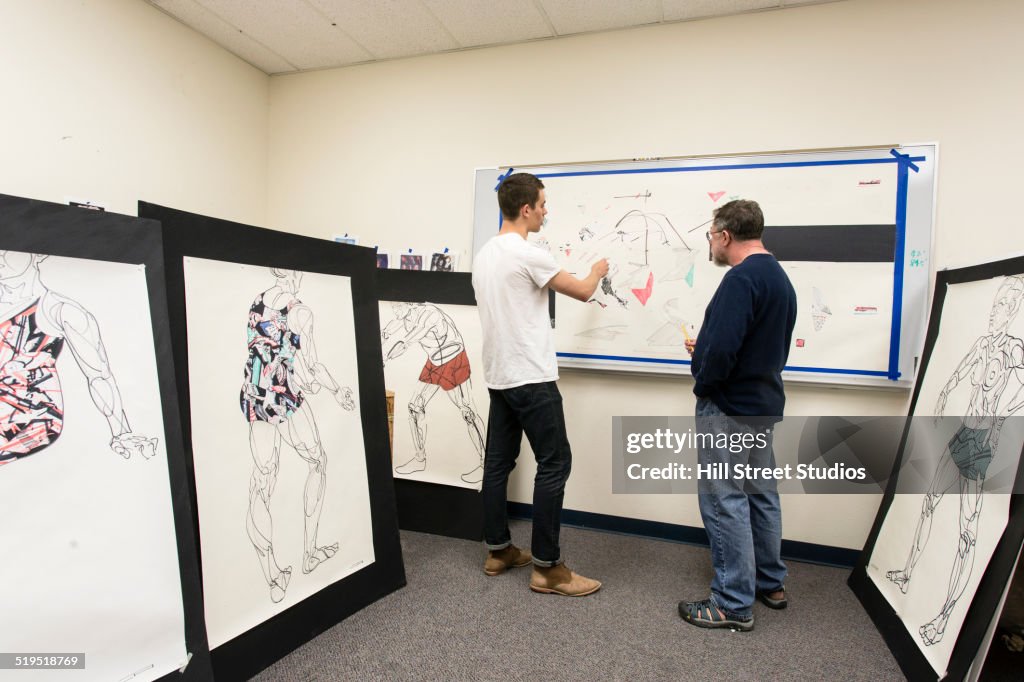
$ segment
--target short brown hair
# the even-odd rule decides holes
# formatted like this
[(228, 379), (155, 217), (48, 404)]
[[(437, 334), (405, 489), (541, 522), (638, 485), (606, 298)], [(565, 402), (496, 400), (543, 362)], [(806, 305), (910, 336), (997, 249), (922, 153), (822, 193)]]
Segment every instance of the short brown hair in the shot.
[(498, 203), (503, 216), (510, 220), (518, 219), (521, 208), (525, 205), (533, 206), (538, 202), (540, 190), (545, 188), (540, 179), (530, 173), (515, 173), (505, 178), (498, 190)]
[(728, 231), (732, 237), (738, 241), (744, 241), (761, 238), (764, 227), (764, 220), (762, 212), (757, 202), (750, 200), (733, 200), (713, 211), (713, 222), (717, 229)]

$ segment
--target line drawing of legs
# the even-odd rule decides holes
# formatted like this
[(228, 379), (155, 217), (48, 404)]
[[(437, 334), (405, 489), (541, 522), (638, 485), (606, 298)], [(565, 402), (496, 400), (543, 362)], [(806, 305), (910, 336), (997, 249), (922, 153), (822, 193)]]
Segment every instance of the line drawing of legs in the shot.
[(246, 522), (247, 533), (256, 550), (260, 566), (270, 590), (271, 601), (278, 604), (283, 598), (291, 577), (291, 565), (282, 569), (277, 563), (273, 549), (273, 524), (269, 504), (277, 480), (282, 437), (275, 426), (265, 422), (251, 422), (250, 427), (250, 445), (253, 462)]
[(250, 444), (254, 462), (246, 527), (259, 559), (261, 568), (270, 590), (271, 601), (278, 603), (283, 599), (291, 578), (292, 566), (281, 568), (277, 562), (274, 551), (273, 526), (270, 502), (277, 480), (282, 442), (288, 445), (310, 466), (303, 492), (303, 509), (304, 523), (302, 572), (308, 574), (324, 561), (334, 556), (338, 552), (339, 543), (317, 546), (317, 533), (326, 487), (326, 453), (321, 444), (314, 417), (308, 404), (302, 409), (295, 411), (288, 420), (274, 424), (256, 422), (250, 423)]
[(904, 569), (887, 571), (886, 578), (897, 585), (903, 594), (907, 592), (913, 571), (928, 541), (931, 531), (934, 511), (944, 496), (957, 482), (960, 477), (960, 473), (951, 456), (944, 452), (927, 492), (923, 500), (921, 512)]
[(408, 403), (409, 421), (415, 452), (414, 457), (401, 465), (395, 467), (394, 472), (401, 475), (417, 473), (426, 469), (426, 443), (427, 431), (426, 406), (438, 391), (441, 386), (421, 382), (420, 388)]
[(484, 437), (485, 429), (482, 421), (476, 409), (472, 398), (470, 382), (466, 381), (447, 392), (449, 398), (460, 411), (467, 428), (470, 440), (478, 455), (478, 465), (468, 472), (464, 473), (460, 477), (464, 482), (473, 484), (481, 482), (483, 477), (484, 447)]
[(919, 628), (919, 634), (926, 645), (931, 645), (941, 641), (946, 625), (957, 602), (965, 590), (973, 569), (978, 524), (984, 496), (983, 490), (984, 478), (980, 477), (976, 479), (960, 477), (960, 492), (959, 539), (950, 577), (946, 598), (937, 616), (932, 620)]
[(302, 572), (308, 574), (322, 563), (336, 554), (339, 546), (337, 542), (327, 545), (317, 545), (317, 533), (325, 495), (327, 479), (326, 475), (327, 457), (321, 442), (315, 419), (310, 405), (306, 404), (288, 420), (279, 426), (284, 439), (308, 465), (309, 469), (304, 487), (303, 501), (304, 523), (303, 556)]

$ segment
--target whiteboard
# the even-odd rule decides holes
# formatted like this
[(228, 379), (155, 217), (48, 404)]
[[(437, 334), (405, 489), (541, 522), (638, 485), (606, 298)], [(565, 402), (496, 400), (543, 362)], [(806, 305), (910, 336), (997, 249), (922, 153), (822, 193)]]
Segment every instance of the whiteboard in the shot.
[[(553, 316), (560, 367), (668, 374), (689, 374), (689, 359), (683, 346), (686, 337), (697, 337), (706, 306), (726, 270), (710, 262), (706, 235), (714, 208), (737, 198), (757, 200), (765, 214), (765, 245), (780, 261), (798, 293), (798, 316), (784, 378), (793, 381), (910, 389), (923, 341), (927, 311), (937, 146), (930, 144), (880, 148), (717, 157), (513, 167), (540, 176), (546, 187), (548, 223), (531, 241), (549, 251), (566, 271), (583, 277), (597, 258), (609, 258), (610, 275), (586, 305), (558, 296)], [(507, 167), (475, 171), (474, 254), (500, 227), (495, 189)]]

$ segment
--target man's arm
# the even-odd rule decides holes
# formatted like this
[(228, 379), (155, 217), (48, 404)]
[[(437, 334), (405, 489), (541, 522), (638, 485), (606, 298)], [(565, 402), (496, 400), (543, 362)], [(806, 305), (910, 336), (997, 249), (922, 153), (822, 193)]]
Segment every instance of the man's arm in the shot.
[(607, 259), (601, 259), (592, 265), (590, 273), (584, 278), (580, 279), (561, 269), (549, 282), (548, 286), (555, 291), (586, 303), (593, 295), (602, 278), (608, 273), (608, 264)]

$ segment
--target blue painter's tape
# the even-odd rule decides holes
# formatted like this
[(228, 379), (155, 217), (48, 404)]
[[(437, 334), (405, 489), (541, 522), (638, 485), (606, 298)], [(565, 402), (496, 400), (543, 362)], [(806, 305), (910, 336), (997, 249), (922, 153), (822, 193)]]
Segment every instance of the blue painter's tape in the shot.
[(888, 371), (884, 370), (877, 371), (865, 370), (829, 368), (790, 366), (786, 366), (783, 370), (793, 372), (819, 373), (830, 374), (843, 374), (863, 376), (867, 376), (888, 377)]
[[(902, 155), (892, 149), (893, 156), (898, 159), (896, 201), (896, 241), (894, 257), (893, 298), (888, 378), (894, 381), (899, 378), (899, 358), (901, 338), (902, 310), (904, 281), (904, 268), (906, 240), (907, 198), (909, 183), (908, 167), (913, 166), (907, 155)], [(914, 166), (915, 171), (919, 170)]]
[(588, 171), (578, 171), (555, 173), (538, 173), (536, 177), (541, 178), (607, 175), (706, 171), (767, 168), (792, 168), (826, 166), (857, 165), (864, 165), (898, 163), (914, 161), (924, 161), (926, 157), (912, 157), (902, 156), (898, 158), (858, 159), (817, 161), (739, 164), (684, 167), (674, 167)]
[(916, 172), (919, 172), (919, 168), (912, 161), (924, 161), (925, 157), (915, 157), (911, 158), (908, 154), (901, 154), (894, 149), (890, 149), (890, 154), (898, 160), (901, 164), (905, 164)]
[[(578, 353), (558, 352), (556, 357), (563, 358), (594, 360), (607, 360), (654, 364), (679, 365), (691, 365), (690, 361), (686, 360), (663, 358), (652, 358), (590, 354)], [(887, 370), (867, 370), (790, 366), (786, 366), (784, 371), (795, 372), (832, 374), (844, 374), (866, 376), (888, 377)]]
[(511, 167), (503, 174), (499, 175), (497, 183), (494, 188), (494, 191), (497, 192), (503, 181), (515, 170)]
[(555, 356), (565, 358), (571, 358), (620, 361), (646, 363), (659, 364), (684, 365), (689, 365), (691, 361), (685, 360), (636, 357), (601, 355), (559, 352)]

